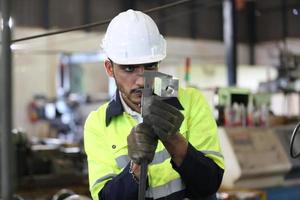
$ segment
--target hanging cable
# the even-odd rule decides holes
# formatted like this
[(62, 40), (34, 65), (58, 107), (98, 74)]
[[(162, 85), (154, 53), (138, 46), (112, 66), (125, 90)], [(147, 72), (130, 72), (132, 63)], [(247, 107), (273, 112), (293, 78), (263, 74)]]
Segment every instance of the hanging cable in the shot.
[(103, 25), (107, 24), (112, 20), (110, 19), (102, 21), (99, 22), (91, 23), (84, 25), (78, 26), (71, 28), (65, 29), (58, 31), (54, 31), (42, 34), (40, 34), (32, 36), (16, 39), (12, 40), (12, 43), (20, 42), (22, 41), (34, 39), (54, 35), (65, 33), (75, 31), (89, 28)]

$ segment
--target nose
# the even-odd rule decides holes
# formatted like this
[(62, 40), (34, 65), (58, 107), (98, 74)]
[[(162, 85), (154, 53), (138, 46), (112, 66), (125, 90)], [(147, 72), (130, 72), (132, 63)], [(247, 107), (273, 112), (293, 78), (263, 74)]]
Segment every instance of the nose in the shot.
[(136, 83), (139, 87), (143, 87), (144, 85), (144, 78), (143, 74), (144, 72), (144, 68), (145, 67), (141, 66), (136, 69), (137, 71), (137, 76)]

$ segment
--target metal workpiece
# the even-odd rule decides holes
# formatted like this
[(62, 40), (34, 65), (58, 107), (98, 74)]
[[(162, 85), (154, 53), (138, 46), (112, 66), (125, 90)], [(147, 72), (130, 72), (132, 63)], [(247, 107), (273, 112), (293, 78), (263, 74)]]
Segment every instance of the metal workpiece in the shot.
[(154, 94), (155, 94), (161, 97), (177, 97), (178, 91), (178, 87), (179, 81), (180, 80), (167, 77), (155, 77), (154, 80)]
[(174, 78), (170, 75), (163, 73), (155, 71), (151, 71), (145, 70), (143, 75), (144, 77), (144, 86), (142, 99), (141, 104), (141, 112), (143, 117), (146, 116), (148, 112), (147, 109), (150, 103), (151, 97), (153, 94), (157, 95), (159, 99), (160, 98), (165, 99), (163, 98), (177, 97), (178, 93), (179, 81), (177, 78)]

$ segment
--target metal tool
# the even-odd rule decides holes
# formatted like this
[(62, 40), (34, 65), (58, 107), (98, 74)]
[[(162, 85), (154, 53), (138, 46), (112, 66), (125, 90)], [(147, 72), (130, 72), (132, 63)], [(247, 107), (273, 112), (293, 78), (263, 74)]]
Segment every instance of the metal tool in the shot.
[[(144, 88), (142, 94), (143, 92), (141, 103), (141, 113), (143, 118), (149, 113), (148, 108), (150, 103), (151, 97), (151, 96), (156, 95), (160, 98), (165, 99), (163, 98), (177, 97), (178, 93), (178, 88), (179, 80), (174, 78), (170, 75), (155, 71), (149, 71), (145, 70), (143, 75), (144, 77)], [(140, 200), (145, 200), (146, 183), (148, 163), (146, 161), (142, 161), (141, 166), (141, 170), (139, 184), (139, 192), (138, 199)]]

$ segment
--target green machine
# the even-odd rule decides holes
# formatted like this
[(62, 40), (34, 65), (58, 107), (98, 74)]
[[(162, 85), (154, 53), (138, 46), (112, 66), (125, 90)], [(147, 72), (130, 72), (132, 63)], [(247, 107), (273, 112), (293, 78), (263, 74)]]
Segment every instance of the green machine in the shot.
[(217, 92), (218, 96), (219, 102), (218, 101), (219, 106), (230, 106), (234, 104), (232, 103), (244, 104), (245, 108), (252, 99), (252, 97), (250, 89), (233, 87), (222, 87), (224, 88), (219, 88)]
[(246, 107), (250, 104), (254, 104), (252, 105), (258, 107), (265, 105), (269, 106), (270, 104), (271, 98), (271, 94), (269, 93), (261, 93), (261, 92), (253, 94), (250, 89), (245, 88), (229, 87), (222, 87), (224, 88), (219, 88), (217, 92), (219, 100), (219, 105), (222, 106), (229, 106), (234, 104), (232, 103), (244, 104), (245, 108)]
[(218, 116), (217, 120), (219, 125), (223, 126), (254, 126), (267, 125), (268, 115), (269, 108), (271, 100), (271, 94), (267, 93), (257, 93), (253, 94), (250, 89), (233, 87), (224, 87), (217, 90), (218, 102), (216, 107), (218, 111)]
[[(218, 88), (217, 93), (218, 101), (216, 106), (217, 112), (218, 114), (216, 119), (219, 126), (226, 126), (236, 123), (232, 121), (237, 121), (236, 125), (237, 124), (245, 124), (246, 122), (245, 117), (246, 113), (246, 109), (250, 101), (251, 103), (252, 101), (252, 97), (250, 89), (241, 88), (233, 87), (221, 87), (223, 88)], [(240, 115), (244, 112), (243, 117), (236, 114)], [(238, 110), (239, 108), (239, 112), (234, 112)], [(235, 109), (232, 108), (235, 107)]]

